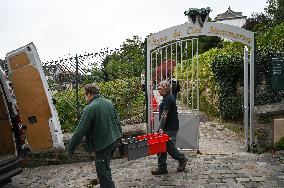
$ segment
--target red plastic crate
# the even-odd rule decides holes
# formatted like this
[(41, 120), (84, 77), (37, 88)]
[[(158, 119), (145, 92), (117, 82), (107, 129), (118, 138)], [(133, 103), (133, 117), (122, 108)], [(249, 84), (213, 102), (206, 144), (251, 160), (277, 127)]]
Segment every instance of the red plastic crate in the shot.
[(166, 152), (166, 142), (170, 139), (168, 135), (167, 134), (163, 134), (155, 133), (154, 134), (150, 134), (139, 136), (136, 137), (137, 140), (142, 140), (147, 139), (147, 143), (149, 147), (148, 150), (148, 154), (151, 155), (157, 154), (161, 153)]

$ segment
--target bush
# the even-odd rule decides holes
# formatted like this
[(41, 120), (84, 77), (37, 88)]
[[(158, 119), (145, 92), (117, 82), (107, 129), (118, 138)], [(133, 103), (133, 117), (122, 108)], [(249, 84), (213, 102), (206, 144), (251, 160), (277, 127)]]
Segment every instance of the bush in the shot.
[[(82, 108), (86, 103), (84, 99), (83, 91), (81, 88), (79, 91), (79, 100), (77, 104), (76, 97), (76, 91), (74, 90), (69, 90), (56, 93), (53, 97), (55, 98), (56, 102), (56, 104), (55, 104), (58, 114), (61, 125), (62, 130), (67, 131), (74, 131), (78, 123), (80, 116), (82, 112)], [(79, 104), (79, 109), (78, 107)]]
[[(145, 121), (145, 114), (145, 95), (140, 86), (140, 82), (139, 78), (132, 78), (128, 79), (122, 80), (117, 80), (108, 82), (100, 83), (100, 92), (102, 96), (106, 98), (111, 100), (114, 104), (119, 114), (120, 120), (128, 119), (138, 116), (140, 117), (139, 121)], [(87, 104), (84, 98), (84, 93), (83, 88), (79, 88), (79, 102), (76, 101), (76, 89), (59, 92), (53, 95), (56, 100), (56, 107), (61, 125), (63, 131), (73, 132), (77, 126), (83, 109)]]
[(227, 120), (239, 120), (243, 118), (243, 100), (244, 100), (243, 96), (238, 96), (234, 95), (228, 96), (222, 96), (221, 94), (220, 99), (220, 115), (222, 119)]
[(241, 53), (232, 53), (232, 51), (227, 51), (225, 48), (220, 54), (216, 56), (211, 63), (213, 73), (217, 83), (219, 87), (219, 103), (220, 115), (222, 119), (227, 120), (238, 120), (242, 118), (243, 114), (243, 108), (242, 110), (243, 102), (243, 94), (238, 92), (238, 86), (242, 85), (243, 81), (243, 58)]
[(262, 105), (272, 103), (276, 103), (282, 101), (284, 97), (284, 90), (273, 90), (271, 84), (271, 78), (272, 72), (271, 65), (272, 57), (284, 57), (284, 21), (283, 23), (257, 36), (257, 41), (256, 64), (255, 68), (256, 68), (255, 72), (256, 78), (255, 84), (256, 86), (255, 91), (256, 89), (255, 104), (258, 105)]
[[(199, 56), (198, 60), (199, 64), (198, 74), (199, 80), (199, 86), (200, 106), (200, 110), (214, 117), (215, 117), (219, 115), (218, 103), (218, 90), (210, 64), (212, 60), (219, 52), (220, 51), (216, 49), (212, 49), (200, 55)], [(181, 85), (187, 86), (186, 80), (187, 78), (187, 74), (188, 72), (188, 77), (191, 81), (192, 76), (192, 72), (191, 69), (192, 65), (192, 61), (193, 60), (189, 59), (187, 64), (185, 60), (183, 63), (184, 67), (182, 74), (179, 74), (179, 78), (178, 79), (182, 82), (183, 82)], [(196, 91), (194, 91), (194, 96), (191, 96), (192, 90), (189, 82), (189, 91), (188, 89), (189, 97), (188, 95), (189, 106), (191, 106), (192, 97), (196, 98)], [(196, 75), (196, 65), (197, 59), (198, 58), (194, 57), (193, 62), (194, 63), (193, 68), (194, 66), (193, 76), (195, 79)], [(186, 102), (186, 88), (182, 88), (182, 95), (185, 99)], [(181, 68), (179, 63), (178, 68), (178, 72), (182, 72), (180, 70)], [(196, 107), (196, 104), (192, 105)], [(188, 65), (188, 67), (185, 66)], [(188, 70), (187, 72), (185, 71)]]
[(140, 83), (140, 78), (128, 78), (130, 79), (116, 80), (107, 82), (99, 84), (100, 86), (100, 91), (103, 96), (111, 100), (115, 105), (118, 111), (121, 120), (138, 116), (145, 112), (145, 95), (143, 91), (142, 90)]

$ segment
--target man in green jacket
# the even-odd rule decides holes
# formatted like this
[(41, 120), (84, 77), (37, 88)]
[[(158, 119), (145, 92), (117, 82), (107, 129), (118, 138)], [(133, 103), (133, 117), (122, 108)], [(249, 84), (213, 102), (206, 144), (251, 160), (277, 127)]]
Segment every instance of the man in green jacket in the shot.
[(100, 97), (99, 92), (99, 87), (94, 84), (87, 84), (85, 87), (85, 98), (89, 104), (85, 108), (81, 119), (78, 126), (75, 131), (71, 140), (68, 146), (68, 154), (72, 155), (75, 149), (79, 144), (84, 136), (86, 140), (85, 150), (89, 152), (95, 152), (96, 156), (95, 165), (96, 163), (96, 170), (99, 181), (101, 188), (110, 188), (115, 187), (111, 174), (110, 163), (113, 154), (118, 145), (118, 143), (122, 136), (121, 129), (118, 117), (114, 106), (111, 101)]

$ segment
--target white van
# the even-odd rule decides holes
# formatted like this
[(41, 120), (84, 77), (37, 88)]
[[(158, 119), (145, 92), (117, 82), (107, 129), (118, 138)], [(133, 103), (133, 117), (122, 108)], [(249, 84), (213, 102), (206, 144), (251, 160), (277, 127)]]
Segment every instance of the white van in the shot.
[(62, 133), (56, 109), (52, 101), (51, 93), (49, 89), (47, 81), (45, 77), (37, 51), (33, 43), (31, 43), (7, 54), (6, 58), (6, 62), (8, 66), (8, 78), (5, 74), (3, 70), (0, 70), (0, 186), (10, 181), (12, 177), (22, 172), (23, 166), (25, 159), (27, 148), (33, 152), (40, 152), (54, 150), (63, 150), (64, 148)]

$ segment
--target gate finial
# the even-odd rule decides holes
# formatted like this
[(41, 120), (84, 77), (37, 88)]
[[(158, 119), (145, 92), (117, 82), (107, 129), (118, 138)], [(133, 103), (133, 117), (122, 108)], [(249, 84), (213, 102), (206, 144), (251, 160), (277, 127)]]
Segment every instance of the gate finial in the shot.
[(194, 24), (195, 24), (197, 20), (198, 22), (202, 28), (204, 24), (204, 23), (208, 21), (207, 20), (209, 16), (209, 14), (211, 11), (210, 7), (206, 7), (208, 8), (203, 8), (199, 9), (195, 8), (190, 8), (186, 11), (184, 12), (185, 16), (188, 16), (189, 23), (190, 22)]

